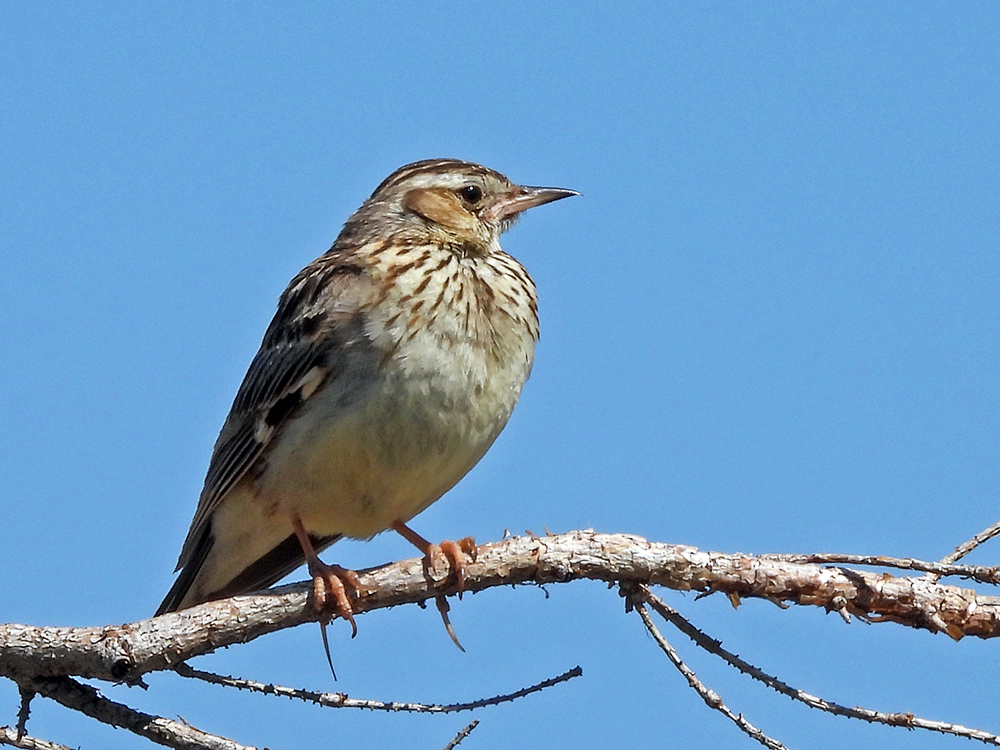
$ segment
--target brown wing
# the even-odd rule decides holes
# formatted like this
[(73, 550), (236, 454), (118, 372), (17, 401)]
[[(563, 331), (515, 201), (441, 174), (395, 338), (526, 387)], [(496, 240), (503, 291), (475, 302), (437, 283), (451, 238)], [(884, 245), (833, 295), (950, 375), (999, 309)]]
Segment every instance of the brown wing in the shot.
[[(183, 597), (212, 546), (211, 517), (232, 487), (260, 460), (266, 446), (280, 432), (280, 428), (318, 388), (341, 387), (357, 396), (363, 388), (355, 373), (358, 354), (373, 360), (378, 358), (363, 331), (364, 313), (373, 298), (371, 282), (361, 267), (346, 261), (339, 253), (331, 252), (313, 262), (295, 277), (281, 297), (277, 311), (250, 366), (215, 445), (201, 496), (176, 568), (183, 571), (160, 608), (160, 612), (172, 610)], [(260, 584), (243, 590), (268, 585), (301, 563), (301, 553), (284, 555), (278, 547), (270, 554), (279, 556), (266, 565), (264, 558), (245, 572), (247, 579)], [(315, 540), (319, 546), (329, 545), (336, 537)]]

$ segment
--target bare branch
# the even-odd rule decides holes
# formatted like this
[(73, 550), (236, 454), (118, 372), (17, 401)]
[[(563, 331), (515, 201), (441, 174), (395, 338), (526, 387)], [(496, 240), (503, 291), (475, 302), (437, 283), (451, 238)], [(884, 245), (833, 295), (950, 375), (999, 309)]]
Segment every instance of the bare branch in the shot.
[(718, 694), (703, 684), (689, 667), (682, 661), (677, 653), (660, 632), (652, 620), (641, 599), (632, 603), (647, 629), (670, 660), (687, 680), (689, 684), (702, 698), (709, 707), (720, 712), (736, 724), (738, 728), (753, 739), (772, 750), (788, 750), (786, 746), (765, 734), (742, 716), (735, 714), (727, 707)]
[(947, 564), (940, 562), (930, 562), (908, 558), (895, 558), (883, 556), (854, 555), (833, 553), (820, 553), (818, 554), (770, 554), (760, 555), (761, 559), (771, 559), (800, 564), (837, 564), (860, 565), (876, 567), (885, 567), (930, 573), (938, 577), (955, 576), (974, 580), (981, 583), (993, 585), (1000, 584), (1000, 566), (975, 566)]
[(49, 677), (32, 680), (31, 689), (38, 694), (104, 723), (123, 728), (159, 744), (180, 750), (257, 750), (251, 746), (242, 745), (231, 740), (204, 732), (184, 723), (150, 715), (103, 697), (95, 688), (80, 683), (68, 677)]
[(951, 553), (940, 560), (941, 563), (946, 564), (954, 563), (967, 555), (977, 547), (990, 539), (1000, 534), (1000, 520), (977, 534), (969, 540), (961, 544)]
[(1000, 746), (1000, 736), (960, 725), (918, 718), (911, 713), (886, 713), (858, 707), (846, 707), (792, 687), (777, 678), (766, 673), (725, 649), (719, 641), (710, 638), (696, 628), (678, 612), (644, 586), (640, 586), (637, 596), (654, 608), (658, 613), (703, 649), (718, 656), (737, 669), (778, 692), (813, 708), (841, 716), (910, 729), (918, 728), (977, 740), (987, 744)]
[(222, 676), (192, 668), (186, 664), (180, 664), (174, 670), (181, 676), (198, 679), (214, 684), (266, 694), (271, 694), (336, 708), (356, 708), (394, 712), (447, 713), (471, 710), (515, 700), (582, 675), (582, 669), (578, 666), (558, 676), (511, 693), (465, 703), (451, 704), (432, 704), (389, 702), (348, 698), (344, 693), (325, 693), (287, 687), (238, 678)]
[[(815, 606), (876, 621), (889, 621), (946, 634), (956, 639), (969, 635), (986, 638), (1000, 635), (1000, 598), (979, 595), (973, 590), (937, 584), (932, 580), (797, 563), (750, 555), (704, 552), (689, 546), (653, 543), (636, 536), (579, 531), (543, 538), (518, 537), (479, 547), (477, 560), (466, 566), (465, 592), (476, 592), (492, 587), (523, 583), (544, 584), (582, 579), (656, 584), (679, 590), (725, 593), (734, 603), (748, 597)], [(309, 584), (297, 584), (262, 594), (231, 598), (132, 624), (91, 628), (45, 628), (14, 624), (0, 625), (0, 674), (23, 684), (37, 676), (72, 675), (138, 684), (146, 672), (170, 668), (191, 657), (318, 618), (308, 600)], [(421, 559), (410, 559), (361, 573), (362, 592), (353, 606), (357, 614), (379, 608), (426, 601), (443, 593), (426, 577)]]
[(19, 690), (20, 704), (17, 717), (16, 731), (19, 738), (26, 733), (26, 727), (30, 714), (30, 704), (35, 695), (34, 692), (19, 685)]
[(7, 726), (0, 727), (0, 744), (11, 746), (25, 750), (72, 750), (69, 747), (29, 736)]
[[(560, 583), (585, 578), (619, 584), (664, 652), (709, 705), (722, 712), (757, 741), (776, 750), (784, 747), (732, 711), (684, 664), (656, 628), (646, 607), (652, 607), (696, 642), (776, 690), (824, 711), (870, 721), (962, 736), (1000, 746), (999, 736), (955, 724), (841, 706), (791, 687), (725, 651), (651, 593), (647, 585), (726, 596), (736, 607), (744, 598), (763, 598), (780, 606), (809, 605), (874, 622), (889, 621), (934, 632), (944, 632), (956, 640), (967, 635), (988, 638), (1000, 635), (1000, 597), (984, 596), (971, 589), (939, 584), (933, 576), (960, 575), (995, 584), (1000, 578), (999, 569), (892, 558), (837, 555), (753, 555), (704, 552), (689, 546), (652, 543), (639, 537), (579, 531), (560, 535), (516, 537), (478, 548), (475, 561), (467, 564), (464, 591), (474, 593), (499, 585)], [(296, 584), (260, 594), (226, 599), (137, 623), (93, 628), (41, 628), (14, 624), (0, 625), (0, 676), (14, 680), (22, 692), (19, 731), (0, 730), (0, 744), (47, 750), (64, 750), (59, 746), (24, 734), (29, 696), (37, 693), (94, 718), (171, 747), (240, 750), (249, 747), (178, 722), (140, 712), (101, 696), (96, 689), (71, 678), (77, 676), (141, 685), (146, 672), (168, 669), (223, 685), (339, 707), (439, 713), (475, 709), (520, 697), (579, 675), (579, 668), (517, 692), (463, 704), (441, 705), (369, 701), (213, 675), (189, 668), (183, 660), (278, 630), (318, 619), (309, 599), (311, 584)], [(420, 603), (450, 595), (447, 571), (427, 570), (420, 558), (359, 572), (361, 585), (353, 607), (356, 613), (407, 603)], [(928, 573), (917, 578), (846, 568), (846, 564), (900, 568)], [(979, 544), (994, 533), (988, 530), (976, 536)], [(452, 742), (459, 743), (474, 724)]]
[(442, 750), (453, 750), (479, 725), (479, 720), (473, 720), (454, 737)]

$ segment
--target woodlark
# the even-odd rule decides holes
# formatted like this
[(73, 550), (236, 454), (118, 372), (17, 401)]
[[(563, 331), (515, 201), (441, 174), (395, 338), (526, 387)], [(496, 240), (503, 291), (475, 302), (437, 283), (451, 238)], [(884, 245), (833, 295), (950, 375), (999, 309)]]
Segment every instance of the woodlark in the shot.
[(527, 209), (577, 194), (572, 190), (519, 186), (492, 169), (459, 160), (437, 159), (406, 165), (387, 177), (346, 223), (330, 250), (303, 269), (287, 286), (215, 444), (203, 491), (179, 559), (180, 574), (156, 614), (268, 587), (305, 561), (314, 580), (314, 605), (322, 610), (330, 599), (339, 614), (353, 619), (346, 589), (358, 588), (354, 572), (321, 562), (316, 554), (343, 536), (366, 539), (392, 527), (429, 556), (439, 549), (446, 553), (461, 586), (464, 554), (475, 551), (471, 539), (432, 545), (404, 525), (458, 482), (486, 452), (508, 420), (531, 369), (538, 332), (536, 288), (525, 269), (499, 246), (500, 235)]

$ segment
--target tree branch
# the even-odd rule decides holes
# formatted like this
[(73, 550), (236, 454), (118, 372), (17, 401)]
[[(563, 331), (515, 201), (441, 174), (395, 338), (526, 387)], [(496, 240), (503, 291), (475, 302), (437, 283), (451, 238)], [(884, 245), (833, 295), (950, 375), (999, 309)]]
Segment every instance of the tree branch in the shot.
[(426, 713), (449, 713), (474, 710), (484, 707), (512, 701), (583, 675), (582, 667), (577, 666), (560, 675), (510, 693), (463, 703), (437, 704), (390, 702), (350, 698), (346, 694), (311, 691), (216, 674), (194, 669), (186, 664), (180, 664), (174, 670), (181, 676), (201, 680), (209, 683), (263, 694), (276, 695), (308, 702), (327, 707), (340, 708), (357, 708), (376, 711)]
[(0, 744), (6, 745), (27, 750), (72, 750), (69, 747), (30, 736), (8, 726), (0, 727)]
[(180, 750), (257, 750), (251, 746), (242, 745), (226, 738), (204, 732), (186, 724), (141, 712), (101, 696), (97, 689), (80, 683), (68, 677), (45, 677), (32, 680), (30, 687), (34, 692), (109, 725), (123, 728), (159, 744)]
[(679, 655), (658, 629), (647, 611), (641, 598), (637, 598), (632, 604), (655, 641), (671, 662), (685, 678), (691, 688), (695, 690), (708, 707), (721, 713), (729, 719), (745, 734), (771, 750), (789, 750), (784, 744), (766, 734), (747, 720), (743, 715), (734, 713), (724, 702), (719, 694), (705, 685), (688, 666), (681, 660)]
[[(693, 547), (650, 542), (638, 536), (580, 531), (545, 537), (517, 537), (479, 547), (477, 560), (466, 567), (465, 592), (476, 592), (496, 586), (531, 583), (542, 584), (584, 579), (655, 584), (678, 590), (725, 593), (734, 604), (748, 597), (820, 607), (876, 622), (887, 621), (947, 634), (956, 639), (969, 635), (985, 638), (1000, 636), (1000, 598), (981, 595), (970, 589), (943, 585), (923, 577), (911, 578), (748, 555), (704, 552)], [(68, 675), (140, 684), (142, 675), (231, 644), (249, 641), (267, 633), (317, 619), (308, 599), (309, 584), (297, 584), (261, 594), (231, 598), (131, 624), (86, 628), (53, 628), (12, 624), (0, 625), (0, 674), (27, 686), (30, 678)], [(445, 570), (426, 573), (419, 558), (360, 572), (363, 593), (355, 603), (355, 613), (427, 600), (449, 590)]]
[[(639, 586), (631, 598), (649, 604), (658, 614), (706, 651), (719, 657), (738, 670), (784, 695), (815, 709), (841, 716), (910, 729), (921, 729), (968, 738), (1000, 747), (1000, 738), (995, 734), (953, 723), (924, 719), (909, 713), (887, 713), (861, 707), (846, 707), (796, 688), (754, 666), (721, 646), (721, 642), (706, 636), (678, 612), (644, 586)], [(649, 629), (648, 616), (640, 611), (640, 615)]]

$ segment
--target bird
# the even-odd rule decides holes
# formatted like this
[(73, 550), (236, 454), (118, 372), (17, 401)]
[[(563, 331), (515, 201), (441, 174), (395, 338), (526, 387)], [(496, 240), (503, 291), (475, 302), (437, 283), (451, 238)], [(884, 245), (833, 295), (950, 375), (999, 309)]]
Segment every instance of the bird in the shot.
[(430, 159), (405, 165), (389, 175), (348, 219), (330, 249), (296, 274), (278, 300), (277, 310), (250, 365), (215, 444), (203, 488), (175, 570), (181, 571), (155, 614), (159, 615), (269, 587), (305, 562), (312, 579), (313, 604), (319, 612), (332, 610), (354, 624), (351, 597), (361, 587), (355, 571), (321, 562), (318, 554), (342, 537), (367, 539), (392, 528), (420, 549), (430, 563), (434, 554), (443, 553), (462, 591), (465, 560), (476, 552), (472, 538), (433, 545), (406, 524), (454, 486), (484, 455), (508, 421), (532, 368), (539, 327), (536, 286), (524, 267), (500, 248), (500, 236), (528, 209), (579, 194), (571, 189), (517, 185), (495, 170), (457, 159)]

